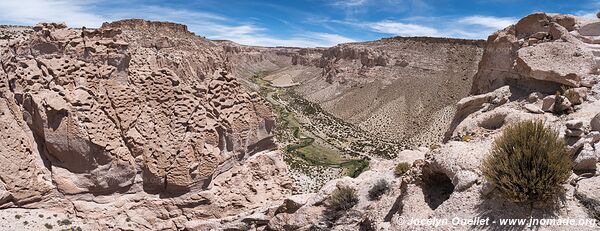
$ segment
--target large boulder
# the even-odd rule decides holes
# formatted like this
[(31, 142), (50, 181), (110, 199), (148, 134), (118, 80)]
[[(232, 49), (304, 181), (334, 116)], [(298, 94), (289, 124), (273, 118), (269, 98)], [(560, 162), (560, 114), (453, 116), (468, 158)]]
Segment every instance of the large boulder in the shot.
[(480, 94), (489, 92), (504, 85), (512, 85), (527, 89), (553, 93), (563, 85), (574, 87), (579, 87), (582, 81), (597, 69), (592, 52), (578, 39), (569, 32), (576, 29), (578, 21), (574, 17), (566, 15), (551, 15), (543, 13), (534, 13), (520, 20), (517, 24), (495, 33), (488, 38), (484, 54), (472, 86), (471, 94)]
[(598, 161), (598, 157), (591, 144), (587, 143), (583, 147), (581, 151), (579, 152), (574, 161), (573, 170), (580, 171), (594, 171), (596, 168), (596, 164)]
[(547, 42), (522, 48), (517, 51), (516, 67), (515, 68), (518, 74), (526, 78), (530, 78), (549, 82), (553, 82), (574, 87), (578, 87), (582, 78), (588, 74), (594, 68), (595, 64), (592, 54), (583, 50), (578, 44), (563, 42)]
[(597, 176), (592, 178), (582, 180), (578, 182), (577, 187), (575, 193), (575, 197), (580, 200), (583, 205), (587, 208), (592, 215), (599, 216), (600, 214), (600, 194), (598, 193), (600, 190), (600, 177)]

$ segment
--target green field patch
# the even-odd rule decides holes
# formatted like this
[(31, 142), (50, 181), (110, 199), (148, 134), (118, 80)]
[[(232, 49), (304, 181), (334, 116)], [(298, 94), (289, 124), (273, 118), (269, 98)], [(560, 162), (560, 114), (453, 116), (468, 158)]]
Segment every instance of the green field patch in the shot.
[[(253, 82), (259, 86), (259, 94), (269, 102), (274, 110), (277, 120), (276, 136), (280, 143), (286, 144), (283, 149), (287, 156), (285, 159), (289, 166), (293, 168), (301, 168), (305, 164), (311, 166), (324, 166), (342, 169), (343, 174), (348, 176), (355, 177), (368, 168), (368, 158), (357, 159), (344, 157), (341, 147), (337, 147), (336, 144), (344, 143), (348, 143), (346, 139), (340, 139), (337, 137), (325, 137), (326, 141), (333, 147), (328, 147), (315, 143), (316, 136), (312, 132), (307, 132), (315, 128), (307, 127), (298, 120), (296, 111), (313, 120), (315, 116), (326, 115), (325, 120), (332, 120), (330, 115), (323, 112), (319, 105), (310, 102), (301, 97), (290, 90), (282, 88), (274, 88), (269, 81), (263, 79), (266, 73), (260, 71), (252, 78)], [(337, 123), (344, 122), (336, 118), (332, 118)]]

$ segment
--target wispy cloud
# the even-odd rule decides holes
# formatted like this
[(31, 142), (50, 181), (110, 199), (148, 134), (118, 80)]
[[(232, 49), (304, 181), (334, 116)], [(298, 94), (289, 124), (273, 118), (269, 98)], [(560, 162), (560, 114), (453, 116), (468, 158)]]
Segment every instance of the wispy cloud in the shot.
[(589, 19), (597, 19), (596, 12), (592, 11), (579, 11), (575, 12), (575, 15), (581, 17)]
[(106, 18), (90, 11), (88, 7), (89, 1), (57, 0), (46, 1), (42, 0), (20, 0), (16, 1), (0, 1), (0, 17), (6, 23), (31, 25), (40, 22), (68, 22), (72, 26), (84, 26), (96, 27), (100, 26), (102, 22), (106, 21)]
[(332, 4), (336, 6), (349, 7), (356, 7), (364, 5), (369, 1), (367, 0), (336, 0), (338, 1), (334, 1)]
[(303, 31), (283, 37), (276, 36), (269, 34), (270, 30), (267, 28), (259, 26), (252, 22), (242, 22), (228, 18), (224, 16), (202, 12), (168, 8), (168, 7), (147, 6), (134, 11), (128, 10), (113, 13), (111, 18), (127, 18), (136, 17), (154, 20), (169, 21), (186, 24), (191, 31), (211, 39), (228, 40), (247, 45), (264, 46), (316, 47), (332, 46), (339, 43), (356, 41), (350, 38), (335, 34), (311, 32), (312, 31)]
[(469, 25), (476, 25), (485, 27), (498, 29), (507, 27), (517, 22), (519, 20), (518, 19), (510, 17), (497, 17), (491, 16), (473, 15), (475, 16), (470, 16), (462, 18), (458, 20), (458, 23)]
[(342, 20), (325, 20), (320, 23), (327, 24), (339, 24), (352, 26), (361, 29), (387, 35), (404, 36), (452, 37), (455, 38), (478, 39), (482, 39), (496, 31), (509, 26), (518, 20), (515, 18), (476, 15), (457, 18), (451, 17), (412, 17), (393, 20), (389, 19), (372, 22), (366, 22)]
[(365, 26), (376, 32), (387, 34), (391, 34), (403, 36), (441, 36), (437, 29), (430, 27), (421, 25), (405, 23), (387, 20), (383, 21), (363, 24)]
[[(104, 22), (127, 18), (142, 18), (150, 20), (170, 21), (188, 25), (189, 29), (199, 35), (205, 36), (211, 39), (224, 39), (247, 45), (268, 46), (284, 46), (307, 47), (332, 46), (340, 43), (356, 41), (343, 35), (308, 31), (304, 31), (284, 37), (272, 36), (268, 28), (258, 26), (253, 23), (233, 20), (222, 15), (194, 10), (179, 9), (154, 5), (139, 5), (127, 4), (115, 1), (110, 3), (118, 4), (119, 8), (97, 8), (96, 5), (105, 3), (98, 0), (20, 0), (18, 1), (0, 1), (0, 23), (8, 24), (33, 25), (39, 22), (65, 22), (72, 27), (98, 27)], [(354, 4), (359, 4), (361, 0), (355, 0)]]
[(290, 38), (278, 38), (259, 33), (245, 33), (242, 31), (235, 31), (230, 34), (214, 36), (215, 39), (225, 39), (248, 45), (265, 46), (276, 46), (299, 47), (330, 47), (342, 43), (355, 42), (355, 40), (347, 37), (335, 34), (312, 32), (308, 32), (302, 35), (296, 35)]

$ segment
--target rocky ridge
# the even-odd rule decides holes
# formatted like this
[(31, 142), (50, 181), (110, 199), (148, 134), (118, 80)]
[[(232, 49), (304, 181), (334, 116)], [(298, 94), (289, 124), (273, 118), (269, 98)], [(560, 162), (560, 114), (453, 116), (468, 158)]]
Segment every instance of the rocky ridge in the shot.
[(405, 147), (427, 146), (440, 142), (447, 125), (454, 115), (454, 104), (461, 98), (468, 94), (468, 85), (477, 69), (477, 65), (483, 51), (483, 41), (429, 38), (404, 38), (396, 37), (371, 42), (342, 44), (328, 49), (317, 59), (313, 57), (309, 62), (320, 69), (320, 73), (311, 73), (296, 77), (294, 81), (301, 83), (297, 90), (307, 99), (317, 103), (324, 109), (337, 117), (353, 124), (370, 135), (379, 139), (396, 142)]

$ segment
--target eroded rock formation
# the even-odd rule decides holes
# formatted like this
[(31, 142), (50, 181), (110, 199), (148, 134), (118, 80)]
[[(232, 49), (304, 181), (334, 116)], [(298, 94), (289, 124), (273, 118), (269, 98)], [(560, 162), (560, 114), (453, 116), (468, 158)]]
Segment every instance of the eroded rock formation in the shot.
[(589, 84), (592, 80), (591, 75), (597, 72), (594, 43), (592, 28), (598, 22), (585, 22), (573, 16), (567, 15), (556, 15), (541, 13), (536, 13), (523, 18), (516, 24), (493, 34), (488, 39), (485, 52), (479, 66), (479, 70), (474, 80), (471, 93), (478, 94), (490, 92), (497, 88), (508, 84), (520, 87), (534, 87), (534, 90), (551, 92), (559, 86), (563, 85), (573, 87)]
[[(91, 214), (97, 212), (84, 202), (100, 195), (159, 195), (167, 197), (183, 195), (176, 200), (156, 200), (165, 205), (200, 208), (192, 205), (205, 204), (227, 209), (222, 213), (194, 214), (190, 215), (179, 212), (169, 216), (224, 216), (230, 211), (261, 203), (260, 199), (252, 203), (238, 202), (230, 197), (224, 202), (218, 202), (221, 198), (195, 199), (187, 194), (218, 188), (214, 195), (238, 195), (248, 199), (253, 195), (270, 198), (268, 194), (255, 191), (262, 187), (251, 183), (250, 187), (243, 187), (244, 178), (230, 186), (235, 176), (223, 177), (223, 173), (232, 174), (231, 170), (253, 154), (275, 147), (272, 139), (274, 122), (271, 110), (257, 94), (247, 92), (235, 78), (227, 73), (229, 68), (222, 47), (192, 34), (183, 25), (139, 20), (126, 20), (104, 24), (100, 29), (71, 29), (62, 24), (48, 23), (40, 24), (30, 29), (2, 28), (7, 37), (2, 40), (0, 99), (0, 121), (2, 125), (0, 155), (3, 165), (0, 171), (1, 201), (3, 207), (17, 206), (45, 207), (44, 202), (29, 204), (33, 202), (66, 199), (73, 202), (75, 209)], [(248, 167), (244, 175), (261, 174), (269, 188), (283, 195), (291, 186), (285, 179), (285, 166), (275, 157), (269, 161), (263, 157), (257, 157), (265, 166)], [(270, 167), (255, 173), (251, 172), (266, 166)], [(229, 191), (233, 187), (240, 187), (238, 191)], [(157, 203), (154, 199), (143, 203)], [(159, 227), (152, 224), (147, 229)], [(103, 214), (103, 219), (111, 214)]]

